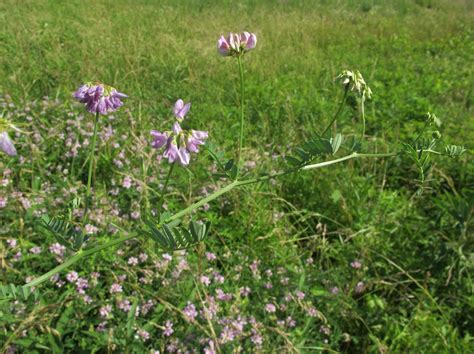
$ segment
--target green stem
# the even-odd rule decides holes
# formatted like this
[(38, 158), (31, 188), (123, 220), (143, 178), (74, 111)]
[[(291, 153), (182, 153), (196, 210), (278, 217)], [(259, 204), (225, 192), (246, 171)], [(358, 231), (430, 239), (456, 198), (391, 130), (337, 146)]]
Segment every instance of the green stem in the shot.
[(244, 74), (241, 56), (238, 56), (237, 59), (239, 67), (240, 81), (240, 130), (239, 145), (237, 159), (237, 171), (236, 180), (238, 177), (240, 172), (240, 168), (241, 156), (243, 146), (244, 124), (244, 107), (245, 109), (244, 102)]
[(322, 136), (324, 136), (330, 128), (331, 128), (341, 112), (344, 105), (346, 101), (348, 95), (349, 89), (349, 85), (347, 85), (346, 84), (343, 98), (339, 106), (337, 111), (334, 116), (332, 120), (325, 129), (321, 135)]
[(91, 255), (109, 247), (120, 244), (137, 236), (136, 234), (129, 234), (131, 235), (124, 236), (120, 238), (115, 239), (106, 243), (87, 250), (82, 250), (77, 253), (66, 261), (50, 271), (33, 280), (25, 285), (23, 286), (26, 288), (36, 286), (42, 283), (47, 280), (52, 276), (60, 272), (83, 258)]
[(361, 137), (360, 139), (362, 142), (365, 136), (366, 125), (365, 116), (365, 93), (362, 94), (361, 103), (361, 115), (363, 127), (362, 128)]
[(147, 187), (143, 188), (143, 190), (142, 194), (144, 201), (144, 207), (141, 214), (147, 216), (150, 209), (150, 204), (149, 200), (147, 184), (148, 170), (147, 166), (145, 162), (145, 157), (143, 157), (142, 160), (142, 172), (143, 184)]
[(161, 196), (159, 202), (158, 213), (158, 217), (159, 219), (161, 215), (164, 198), (169, 181), (173, 170), (175, 165), (175, 163), (172, 163), (169, 170), (163, 186)]
[[(388, 157), (397, 155), (397, 153), (365, 154), (355, 152), (340, 158), (319, 163), (303, 166), (273, 174), (270, 174), (259, 177), (241, 181), (235, 181), (177, 213), (170, 217), (166, 222), (170, 222), (174, 220), (179, 219), (191, 213), (195, 210), (207, 203), (232, 190), (237, 187), (261, 182), (279, 177), (291, 173), (324, 167), (355, 158), (375, 157)], [(106, 248), (125, 242), (138, 236), (138, 234), (130, 234), (130, 235), (115, 239), (104, 244), (84, 251), (80, 251), (75, 255), (63, 263), (52, 270), (24, 285), (24, 287), (30, 287), (35, 286), (49, 279), (50, 277), (82, 259)]]
[(202, 199), (183, 210), (175, 214), (168, 219), (168, 221), (172, 221), (180, 218), (186, 215), (191, 213), (191, 212), (207, 203), (228, 192), (237, 186), (242, 184), (242, 182), (234, 181), (234, 182), (208, 196)]
[(86, 195), (86, 204), (83, 219), (87, 214), (87, 212), (89, 208), (91, 200), (91, 193), (92, 175), (95, 158), (94, 158), (97, 136), (98, 125), (99, 117), (99, 113), (97, 112), (95, 117), (94, 124), (94, 128), (91, 147), (89, 155), (89, 162), (88, 175)]
[(416, 143), (420, 138), (422, 136), (426, 129), (429, 125), (429, 121), (426, 121), (423, 128), (422, 129), (416, 138), (413, 142), (413, 144), (417, 144)]

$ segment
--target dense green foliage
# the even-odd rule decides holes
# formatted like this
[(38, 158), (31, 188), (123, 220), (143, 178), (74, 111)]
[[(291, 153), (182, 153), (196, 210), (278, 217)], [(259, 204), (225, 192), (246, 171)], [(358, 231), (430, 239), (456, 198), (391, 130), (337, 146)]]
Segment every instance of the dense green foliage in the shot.
[[(87, 142), (92, 132), (92, 117), (71, 100), (71, 93), (86, 80), (101, 80), (130, 95), (124, 108), (110, 119), (103, 119), (91, 217), (99, 231), (93, 232), (90, 242), (102, 242), (123, 234), (121, 229), (137, 231), (143, 226), (139, 218), (156, 206), (168, 163), (157, 164), (155, 151), (149, 147), (149, 129), (170, 129), (172, 103), (180, 97), (193, 103), (188, 123), (195, 129), (209, 130), (209, 141), (230, 159), (238, 142), (238, 70), (236, 62), (216, 54), (215, 43), (222, 32), (248, 30), (258, 34), (258, 47), (244, 57), (246, 89), (246, 140), (243, 154), (248, 175), (282, 169), (288, 164), (283, 157), (327, 126), (344, 93), (334, 78), (344, 69), (360, 69), (374, 94), (366, 105), (368, 138), (361, 150), (369, 152), (393, 152), (420, 132), (430, 111), (442, 121), (439, 129), (445, 141), (466, 146), (467, 153), (456, 159), (435, 157), (422, 182), (414, 162), (406, 155), (377, 159), (359, 159), (238, 189), (216, 200), (196, 214), (212, 223), (206, 242), (168, 258), (146, 234), (119, 247), (107, 249), (75, 265), (53, 282), (46, 282), (27, 297), (12, 288), (0, 291), (15, 293), (18, 299), (0, 299), (0, 344), (4, 350), (23, 352), (103, 351), (134, 352), (211, 351), (211, 340), (219, 352), (392, 352), (461, 353), (474, 351), (474, 242), (473, 238), (474, 166), (472, 162), (473, 118), (474, 7), (471, 1), (451, 0), (244, 1), (237, 5), (234, 1), (21, 1), (0, 2), (0, 103), (3, 115), (25, 131), (14, 138), (20, 156), (12, 159), (0, 154), (0, 197), (8, 200), (0, 212), (0, 261), (3, 283), (20, 284), (51, 269), (64, 259), (48, 251), (56, 240), (40, 223), (41, 215), (63, 214), (86, 185)], [(226, 183), (212, 177), (214, 164), (205, 151), (192, 159), (189, 169), (176, 168), (165, 198), (168, 210), (173, 213)], [(343, 135), (359, 134), (359, 107), (351, 94), (336, 125)], [(199, 310), (217, 307), (215, 315), (191, 320), (186, 315), (189, 301)], [(89, 284), (82, 288), (65, 277), (72, 270)], [(165, 335), (166, 321), (173, 322), (173, 334)], [(81, 145), (75, 158), (70, 154), (76, 141)]]

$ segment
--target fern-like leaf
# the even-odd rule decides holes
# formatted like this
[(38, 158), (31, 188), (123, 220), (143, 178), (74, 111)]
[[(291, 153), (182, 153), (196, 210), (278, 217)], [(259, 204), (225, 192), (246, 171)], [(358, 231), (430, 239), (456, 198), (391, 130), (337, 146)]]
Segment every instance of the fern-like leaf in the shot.
[(343, 140), (341, 134), (338, 134), (333, 138), (328, 139), (316, 136), (306, 142), (300, 147), (294, 148), (294, 156), (288, 156), (287, 161), (292, 165), (297, 166), (301, 166), (307, 164), (311, 162), (317, 157), (325, 155), (332, 155), (336, 154), (340, 147)]
[(166, 250), (174, 251), (175, 250), (187, 249), (203, 241), (206, 237), (208, 233), (210, 225), (210, 222), (202, 223), (191, 221), (188, 228), (180, 226), (173, 226), (169, 224), (158, 225), (149, 220), (145, 222), (150, 231), (145, 231), (145, 234), (154, 240), (161, 247)]

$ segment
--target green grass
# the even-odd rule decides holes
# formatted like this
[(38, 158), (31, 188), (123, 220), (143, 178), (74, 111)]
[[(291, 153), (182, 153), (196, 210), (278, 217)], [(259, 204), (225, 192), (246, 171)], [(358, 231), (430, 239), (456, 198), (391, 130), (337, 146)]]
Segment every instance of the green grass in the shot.
[[(158, 198), (132, 188), (115, 197), (108, 192), (120, 185), (123, 175), (130, 175), (157, 190), (165, 171), (154, 162), (155, 151), (141, 147), (139, 140), (149, 140), (148, 129), (169, 129), (171, 106), (178, 97), (193, 102), (189, 123), (196, 129), (209, 130), (210, 140), (231, 158), (238, 143), (238, 70), (236, 61), (218, 56), (215, 46), (218, 35), (231, 31), (249, 30), (258, 34), (257, 48), (244, 57), (246, 76), (246, 120), (244, 160), (256, 162), (256, 171), (268, 171), (285, 165), (281, 158), (271, 162), (271, 153), (281, 155), (326, 127), (344, 93), (334, 78), (344, 69), (359, 69), (375, 94), (366, 106), (368, 142), (362, 147), (366, 151), (392, 151), (423, 127), (426, 112), (433, 112), (442, 120), (441, 133), (447, 142), (466, 146), (468, 153), (458, 159), (436, 158), (422, 189), (412, 162), (404, 156), (388, 159), (351, 161), (334, 167), (284, 177), (274, 184), (249, 186), (212, 203), (210, 211), (197, 214), (213, 222), (209, 240), (189, 252), (190, 270), (177, 281), (166, 271), (156, 270), (151, 261), (139, 269), (129, 266), (125, 259), (146, 250), (152, 260), (161, 260), (161, 251), (145, 238), (127, 244), (121, 257), (113, 250), (105, 251), (72, 268), (85, 278), (93, 271), (101, 271), (99, 285), (88, 292), (94, 303), (85, 305), (71, 283), (60, 289), (49, 283), (41, 288), (42, 300), (6, 308), (0, 340), (23, 351), (115, 350), (132, 352), (163, 351), (171, 340), (161, 334), (166, 319), (172, 319), (183, 350), (206, 346), (197, 340), (212, 337), (211, 329), (222, 330), (222, 323), (201, 321), (200, 327), (185, 321), (178, 310), (219, 288), (234, 295), (235, 302), (221, 304), (221, 316), (256, 316), (264, 343), (258, 350), (249, 337), (220, 347), (221, 351), (304, 352), (332, 351), (353, 352), (473, 352), (474, 323), (472, 214), (474, 194), (473, 119), (474, 5), (469, 1), (428, 0), (366, 1), (226, 1), (5, 1), (0, 4), (0, 93), (9, 94), (14, 105), (3, 109), (5, 114), (29, 133), (16, 138), (24, 163), (0, 156), (0, 172), (8, 167), (13, 170), (8, 186), (0, 187), (0, 196), (9, 196), (8, 208), (1, 210), (0, 239), (18, 238), (19, 247), (11, 251), (2, 241), (0, 249), (4, 282), (22, 284), (27, 276), (39, 275), (57, 264), (45, 249), (55, 240), (38, 229), (36, 213), (59, 213), (86, 183), (86, 172), (79, 169), (87, 154), (81, 152), (73, 163), (61, 135), (69, 133), (67, 121), (83, 109), (72, 103), (71, 94), (83, 81), (98, 80), (112, 85), (131, 97), (112, 125), (116, 133), (110, 142), (103, 142), (96, 177), (96, 218), (104, 239), (111, 237), (106, 225), (110, 220), (130, 229), (140, 229), (140, 223), (121, 217), (141, 208), (137, 205), (148, 197), (153, 206)], [(222, 184), (211, 181), (205, 152), (187, 170), (176, 171), (166, 200), (171, 211), (197, 200), (201, 188)], [(110, 286), (122, 274), (128, 275), (123, 296), (143, 303), (151, 299), (157, 304), (150, 314), (135, 319), (116, 309), (105, 333), (94, 330), (101, 321), (97, 309), (118, 299), (108, 293)], [(356, 100), (350, 95), (337, 127), (344, 135), (359, 134), (359, 113)], [(263, 307), (267, 302), (282, 303), (284, 295), (297, 289), (306, 292), (305, 300), (291, 302), (286, 313), (266, 314)], [(226, 284), (203, 287), (197, 279), (211, 267), (226, 276)], [(298, 322), (295, 328), (280, 329), (275, 323), (289, 314)], [(261, 279), (255, 278), (248, 267), (255, 258), (261, 260)], [(133, 336), (139, 327), (151, 332), (152, 338), (144, 343)], [(118, 169), (113, 162), (123, 149), (130, 164)], [(11, 197), (15, 190), (33, 202), (33, 209), (22, 207), (21, 197)], [(265, 289), (265, 269), (273, 270), (273, 289)], [(284, 268), (290, 278), (288, 287), (281, 284), (277, 269)], [(253, 288), (250, 299), (236, 296), (243, 285)], [(41, 256), (27, 254), (33, 244), (45, 248)], [(215, 263), (205, 261), (204, 251), (212, 251), (219, 257)], [(364, 264), (358, 271), (348, 265), (357, 258)], [(319, 310), (317, 318), (306, 315), (310, 305)], [(18, 249), (24, 254), (21, 263), (11, 261)], [(155, 281), (145, 286), (137, 280), (143, 275)], [(356, 294), (355, 285), (362, 280), (365, 291)], [(120, 209), (120, 219), (110, 215), (113, 209)], [(331, 334), (323, 334), (320, 326), (329, 326)], [(44, 95), (51, 99), (49, 103), (41, 103)], [(305, 263), (308, 257), (315, 259), (312, 265)], [(339, 295), (330, 291), (338, 286)]]

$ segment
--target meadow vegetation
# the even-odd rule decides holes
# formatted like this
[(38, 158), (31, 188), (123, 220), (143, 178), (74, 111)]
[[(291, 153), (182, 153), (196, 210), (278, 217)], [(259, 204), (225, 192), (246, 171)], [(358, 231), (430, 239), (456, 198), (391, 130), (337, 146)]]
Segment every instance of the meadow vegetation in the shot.
[[(226, 1), (196, 0), (171, 1), (4, 1), (0, 3), (0, 106), (1, 114), (22, 130), (12, 135), (19, 156), (0, 155), (0, 259), (2, 284), (23, 285), (73, 255), (39, 224), (40, 217), (65, 212), (76, 197), (85, 194), (87, 182), (87, 160), (94, 118), (72, 99), (72, 92), (85, 81), (100, 80), (129, 95), (123, 108), (101, 120), (88, 234), (98, 244), (123, 236), (125, 231), (140, 232), (145, 214), (156, 209), (168, 168), (166, 161), (157, 162), (157, 152), (150, 147), (150, 129), (168, 130), (173, 121), (171, 110), (178, 97), (193, 104), (185, 124), (210, 133), (206, 144), (231, 159), (238, 144), (239, 116), (239, 73), (236, 61), (217, 55), (216, 41), (221, 34), (245, 30), (257, 33), (258, 46), (243, 57), (246, 84), (244, 174), (252, 176), (284, 169), (296, 146), (324, 130), (337, 110), (345, 90), (335, 78), (344, 69), (359, 69), (374, 93), (366, 103), (366, 138), (360, 150), (370, 153), (391, 153), (413, 140), (424, 127), (429, 112), (439, 118), (426, 132), (440, 131), (443, 141), (464, 146), (468, 152), (456, 158), (434, 156), (421, 181), (419, 169), (406, 153), (391, 157), (349, 160), (325, 169), (312, 170), (238, 188), (200, 208), (193, 216), (212, 222), (207, 240), (185, 251), (168, 252), (144, 235), (87, 257), (39, 286), (28, 299), (0, 298), (0, 345), (2, 352), (195, 352), (218, 353), (366, 352), (465, 353), (474, 351), (474, 241), (473, 236), (474, 166), (472, 162), (473, 120), (474, 5), (471, 1), (451, 0)], [(214, 176), (216, 165), (205, 148), (184, 168), (176, 167), (166, 191), (165, 210), (176, 212), (228, 183)], [(360, 135), (360, 104), (351, 92), (341, 112), (336, 129), (346, 137)]]

